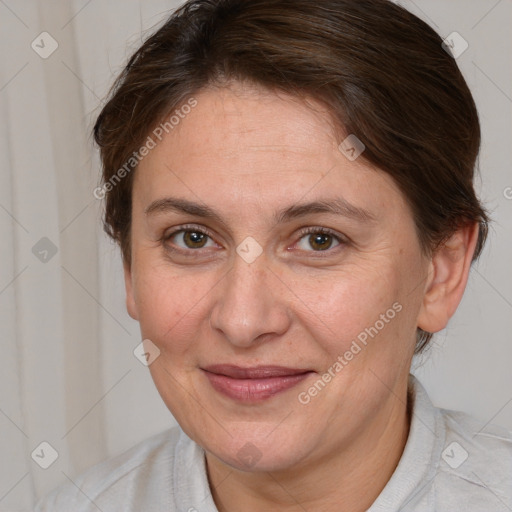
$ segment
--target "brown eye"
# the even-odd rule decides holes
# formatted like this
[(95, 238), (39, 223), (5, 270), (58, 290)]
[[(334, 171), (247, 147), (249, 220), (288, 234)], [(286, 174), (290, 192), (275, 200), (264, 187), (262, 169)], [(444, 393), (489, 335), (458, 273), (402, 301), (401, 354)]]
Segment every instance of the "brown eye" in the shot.
[(183, 240), (185, 244), (188, 248), (201, 248), (207, 243), (208, 236), (203, 233), (199, 232), (191, 231), (185, 231), (183, 236)]
[(167, 242), (170, 242), (170, 245), (174, 245), (180, 249), (185, 250), (206, 248), (215, 246), (215, 244), (208, 234), (197, 229), (180, 229), (170, 234), (165, 238)]
[(339, 245), (344, 241), (340, 238), (342, 237), (329, 232), (324, 229), (314, 228), (308, 228), (308, 230), (304, 231), (298, 243), (298, 248), (305, 251), (314, 252), (319, 252), (326, 251)]
[(315, 234), (310, 234), (308, 240), (311, 247), (316, 250), (326, 250), (330, 248), (333, 242), (333, 238), (331, 235), (322, 233), (317, 233)]

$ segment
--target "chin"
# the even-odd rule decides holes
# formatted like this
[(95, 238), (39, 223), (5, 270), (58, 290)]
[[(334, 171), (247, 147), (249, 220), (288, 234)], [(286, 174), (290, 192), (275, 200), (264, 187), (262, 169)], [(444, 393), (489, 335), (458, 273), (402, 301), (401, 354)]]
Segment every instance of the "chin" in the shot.
[(308, 450), (303, 437), (296, 437), (290, 434), (289, 430), (283, 429), (280, 435), (275, 432), (268, 434), (268, 430), (260, 435), (255, 431), (254, 424), (246, 424), (244, 428), (239, 427), (232, 437), (225, 432), (219, 433), (221, 438), (214, 441), (210, 438), (206, 440), (199, 439), (196, 441), (210, 453), (227, 465), (241, 471), (252, 472), (286, 470), (300, 462), (306, 455)]

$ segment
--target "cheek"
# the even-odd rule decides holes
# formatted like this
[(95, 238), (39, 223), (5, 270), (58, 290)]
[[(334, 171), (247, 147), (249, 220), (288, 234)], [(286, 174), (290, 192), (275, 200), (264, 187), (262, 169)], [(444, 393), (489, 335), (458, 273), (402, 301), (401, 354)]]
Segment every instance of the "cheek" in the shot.
[(150, 339), (164, 352), (182, 353), (191, 349), (201, 327), (201, 320), (205, 318), (205, 306), (208, 301), (208, 294), (216, 283), (214, 276), (207, 273), (197, 274), (179, 273), (164, 264), (140, 267), (136, 283), (137, 301), (141, 333), (144, 338)]
[(316, 279), (297, 280), (296, 286), (300, 289), (300, 297), (310, 308), (304, 308), (303, 323), (307, 325), (317, 345), (321, 345), (324, 356), (325, 369), (329, 369), (342, 355), (343, 373), (346, 377), (356, 374), (369, 367), (380, 369), (399, 367), (408, 357), (414, 345), (416, 322), (417, 305), (410, 293), (410, 283), (417, 278), (403, 275), (404, 262), (398, 260), (365, 261), (348, 266), (342, 271)]
[(392, 268), (383, 269), (382, 267), (377, 271), (372, 270), (365, 266), (357, 266), (353, 265), (340, 272), (327, 275), (313, 281), (306, 281), (296, 286), (301, 290), (300, 295), (306, 305), (310, 306), (311, 317), (316, 319), (316, 323), (325, 327), (331, 334), (335, 334), (344, 341), (355, 336), (366, 327), (373, 324), (379, 319), (379, 315), (386, 312), (397, 299), (399, 294), (398, 277)]

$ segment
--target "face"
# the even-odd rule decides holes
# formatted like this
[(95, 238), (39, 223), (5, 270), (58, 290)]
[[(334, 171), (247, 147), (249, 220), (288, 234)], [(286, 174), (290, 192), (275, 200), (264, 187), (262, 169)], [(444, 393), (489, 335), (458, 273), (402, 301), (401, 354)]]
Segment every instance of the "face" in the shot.
[(225, 88), (204, 90), (194, 97), (198, 104), (140, 162), (134, 179), (132, 221), (132, 263), (125, 267), (128, 311), (140, 322), (142, 337), (151, 341), (161, 353), (149, 368), (160, 395), (185, 432), (219, 460), (243, 470), (283, 470), (305, 461), (319, 460), (334, 450), (349, 446), (359, 436), (389, 419), (396, 407), (395, 390), (405, 390), (429, 263), (419, 246), (412, 215), (400, 191), (389, 176), (359, 159), (349, 160), (339, 148), (326, 113), (312, 101), (308, 106), (294, 98), (237, 83)]

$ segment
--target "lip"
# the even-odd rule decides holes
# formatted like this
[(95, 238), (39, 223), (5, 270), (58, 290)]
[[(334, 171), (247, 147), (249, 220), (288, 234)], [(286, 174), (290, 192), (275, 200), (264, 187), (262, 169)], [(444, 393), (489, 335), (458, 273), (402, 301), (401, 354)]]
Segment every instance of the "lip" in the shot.
[(240, 367), (235, 365), (221, 364), (206, 367), (202, 369), (212, 387), (218, 392), (234, 400), (245, 402), (259, 402), (270, 398), (295, 386), (307, 378), (313, 371), (306, 369), (300, 369), (277, 366)]

